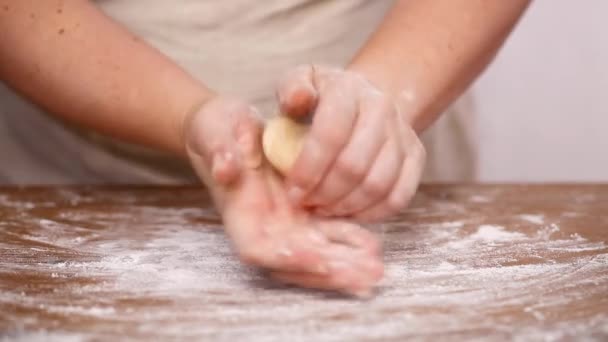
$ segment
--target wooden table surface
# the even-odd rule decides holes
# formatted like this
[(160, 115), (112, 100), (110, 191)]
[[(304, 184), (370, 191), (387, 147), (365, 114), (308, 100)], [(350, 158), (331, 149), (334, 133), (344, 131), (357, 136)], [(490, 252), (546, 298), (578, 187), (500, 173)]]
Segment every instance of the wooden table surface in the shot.
[(234, 257), (206, 194), (201, 189), (165, 187), (151, 188), (136, 187), (0, 188), (0, 340), (85, 340), (133, 338), (163, 340), (222, 340), (226, 341), (369, 340), (439, 339), (608, 340), (608, 185), (482, 186), (433, 185), (422, 187), (412, 207), (390, 223), (371, 227), (384, 237), (386, 276), (375, 297), (365, 302), (326, 293), (288, 288), (271, 282), (252, 269), (244, 268)]

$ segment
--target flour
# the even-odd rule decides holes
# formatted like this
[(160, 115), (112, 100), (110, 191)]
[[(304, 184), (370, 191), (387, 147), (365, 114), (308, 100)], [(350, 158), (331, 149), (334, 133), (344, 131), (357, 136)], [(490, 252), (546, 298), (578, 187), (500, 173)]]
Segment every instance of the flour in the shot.
[(477, 232), (469, 236), (470, 240), (485, 242), (493, 242), (516, 241), (525, 238), (524, 234), (516, 232), (511, 232), (505, 231), (504, 227), (496, 225), (482, 225), (478, 228)]
[[(9, 333), (24, 340), (152, 339), (187, 340), (254, 340), (265, 341), (396, 339), (441, 339), (450, 334), (473, 338), (478, 331), (487, 332), (488, 339), (539, 340), (584, 338), (596, 334), (607, 334), (608, 318), (605, 312), (596, 311), (608, 291), (608, 247), (603, 241), (591, 240), (584, 234), (566, 230), (558, 218), (536, 213), (505, 215), (495, 221), (472, 217), (461, 203), (434, 202), (423, 210), (409, 210), (406, 223), (388, 223), (376, 230), (384, 233), (386, 274), (376, 296), (367, 301), (346, 300), (318, 292), (288, 288), (269, 281), (255, 270), (244, 266), (236, 259), (213, 210), (207, 207), (127, 205), (133, 198), (105, 195), (103, 209), (94, 211), (95, 200), (87, 198), (81, 201), (73, 192), (60, 194), (85, 206), (66, 209), (54, 215), (32, 215), (25, 218), (22, 235), (28, 238), (15, 245), (10, 227), (0, 230), (0, 302), (0, 323), (6, 322), (15, 328)], [(31, 331), (24, 328), (37, 326), (38, 320), (48, 316), (61, 318), (63, 331)], [(34, 278), (30, 284), (16, 286), (5, 281), (12, 273)], [(23, 204), (11, 198), (4, 198), (15, 208), (23, 208)], [(20, 308), (19, 316), (2, 314), (16, 307)], [(84, 329), (82, 323), (88, 320), (98, 322)], [(566, 322), (558, 314), (573, 314)]]
[(436, 224), (433, 225), (434, 228), (448, 229), (455, 228), (461, 228), (466, 224), (462, 221), (446, 221), (448, 222), (443, 222)]
[(488, 203), (492, 202), (492, 199), (488, 197), (480, 195), (474, 195), (469, 198), (470, 203), (471, 202), (476, 203)]
[(28, 210), (35, 208), (35, 204), (31, 202), (26, 202), (22, 201), (16, 202), (12, 200), (11, 200), (9, 196), (0, 194), (0, 207), (17, 208), (17, 209)]
[(583, 216), (581, 213), (575, 212), (563, 212), (561, 216), (571, 218), (575, 218)]
[(524, 221), (535, 224), (540, 225), (544, 224), (544, 215), (537, 215), (525, 214), (521, 214), (523, 215), (518, 215), (518, 219), (519, 218)]
[[(448, 249), (457, 250), (468, 249), (475, 245), (486, 245), (495, 243), (515, 241), (525, 239), (525, 235), (518, 232), (512, 232), (506, 231), (504, 227), (496, 225), (482, 225), (477, 228), (476, 232), (463, 238), (457, 238), (457, 235), (452, 235), (451, 241), (447, 243)], [(440, 232), (435, 231), (436, 237), (440, 238), (445, 236), (444, 232), (438, 231)]]

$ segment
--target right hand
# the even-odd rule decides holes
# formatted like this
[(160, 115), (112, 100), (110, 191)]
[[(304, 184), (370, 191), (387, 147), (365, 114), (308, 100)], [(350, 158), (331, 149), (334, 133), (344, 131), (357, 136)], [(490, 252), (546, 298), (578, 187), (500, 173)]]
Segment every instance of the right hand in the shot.
[(239, 101), (218, 97), (207, 102), (186, 121), (184, 133), (187, 152), (194, 169), (209, 188), (222, 217), (225, 228), (242, 260), (249, 264), (269, 270), (272, 277), (281, 281), (305, 287), (335, 290), (357, 295), (366, 295), (382, 277), (383, 269), (379, 243), (375, 236), (358, 225), (342, 221), (314, 217), (302, 209), (293, 208), (287, 198), (283, 181), (264, 159), (261, 147), (262, 125), (254, 108)]
[(424, 147), (412, 126), (399, 111), (398, 105), (392, 97), (370, 82), (363, 74), (350, 70), (320, 66), (304, 65), (289, 72), (279, 83), (277, 93), (282, 113), (297, 118), (307, 115), (312, 115), (312, 122), (301, 144), (301, 151), (286, 175), (292, 201), (298, 205), (317, 208), (316, 213), (326, 217), (349, 217), (360, 222), (381, 221), (397, 214), (407, 207), (415, 194), (424, 168), (426, 155)]

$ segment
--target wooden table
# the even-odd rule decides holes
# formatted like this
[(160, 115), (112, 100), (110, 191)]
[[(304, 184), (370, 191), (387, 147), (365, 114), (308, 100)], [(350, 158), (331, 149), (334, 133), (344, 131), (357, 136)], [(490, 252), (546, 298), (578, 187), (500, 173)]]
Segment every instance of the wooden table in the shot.
[(423, 186), (412, 208), (393, 221), (374, 227), (383, 237), (385, 245), (386, 277), (375, 298), (363, 302), (326, 293), (284, 287), (268, 281), (254, 270), (243, 268), (234, 257), (206, 194), (199, 189), (182, 187), (50, 188), (0, 188), (0, 336), (7, 340), (64, 340), (133, 338), (163, 340), (195, 339), (200, 340), (320, 341), (436, 339), (518, 339), (533, 340), (608, 339), (608, 185), (512, 186)]

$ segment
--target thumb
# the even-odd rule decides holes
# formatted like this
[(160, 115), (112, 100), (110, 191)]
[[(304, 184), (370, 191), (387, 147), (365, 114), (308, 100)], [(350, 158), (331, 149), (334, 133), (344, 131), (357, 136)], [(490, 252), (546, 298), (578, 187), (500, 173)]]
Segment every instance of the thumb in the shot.
[(186, 130), (186, 146), (190, 160), (200, 178), (208, 185), (213, 184), (228, 186), (238, 181), (245, 169), (257, 168), (262, 161), (261, 144), (261, 122), (254, 108), (242, 102), (229, 99), (220, 98), (208, 102), (187, 121)]
[(213, 180), (219, 184), (225, 186), (227, 186), (237, 181), (239, 177), (240, 173), (240, 169), (239, 162), (236, 155), (230, 151), (223, 151), (221, 152), (217, 151), (212, 158), (211, 173)]
[(212, 158), (212, 165), (211, 169), (213, 179), (218, 183), (225, 186), (235, 183), (243, 174), (260, 167), (263, 161), (263, 154), (261, 145), (262, 125), (256, 116), (246, 114), (235, 119), (233, 134), (229, 136), (232, 138), (224, 141), (220, 148), (215, 151)]
[(277, 90), (277, 96), (281, 112), (295, 118), (301, 118), (313, 112), (318, 100), (318, 93), (314, 82), (315, 74), (315, 67), (312, 65), (302, 65), (287, 73), (279, 82)]

